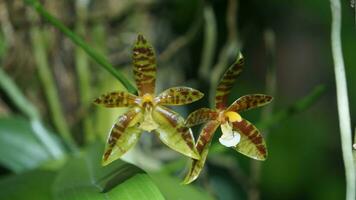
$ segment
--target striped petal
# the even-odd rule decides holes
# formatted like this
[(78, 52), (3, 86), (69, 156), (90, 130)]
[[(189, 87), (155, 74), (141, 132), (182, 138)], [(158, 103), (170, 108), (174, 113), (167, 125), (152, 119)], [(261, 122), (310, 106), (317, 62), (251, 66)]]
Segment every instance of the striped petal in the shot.
[(196, 125), (208, 122), (208, 121), (217, 119), (218, 115), (218, 114), (215, 110), (208, 108), (201, 108), (191, 113), (187, 118), (185, 124), (187, 127), (191, 127)]
[(174, 87), (166, 90), (160, 94), (156, 97), (156, 102), (160, 104), (161, 105), (183, 105), (191, 103), (200, 99), (205, 95), (199, 91), (192, 88), (186, 87)]
[(244, 119), (242, 119), (242, 120), (238, 122), (238, 121), (232, 123), (234, 131), (240, 132), (241, 138), (239, 142), (235, 148), (235, 150), (251, 158), (258, 160), (265, 160), (267, 157), (267, 149), (266, 144), (261, 134), (257, 128), (251, 123), (248, 121)]
[(150, 94), (154, 94), (155, 89), (156, 71), (156, 59), (155, 54), (153, 48), (142, 35), (138, 35), (138, 37), (133, 49), (133, 70), (135, 78), (136, 83), (138, 88), (138, 93), (141, 97), (142, 96), (147, 93)]
[(94, 103), (100, 105), (102, 105), (106, 107), (127, 107), (135, 105), (136, 96), (127, 92), (121, 91), (114, 91), (100, 96), (100, 97), (94, 100)]
[(239, 54), (239, 56), (235, 62), (230, 67), (225, 73), (219, 83), (216, 92), (215, 100), (215, 104), (217, 109), (225, 109), (227, 106), (228, 95), (229, 95), (233, 86), (235, 80), (240, 73), (241, 73), (244, 62), (243, 58), (241, 54)]
[(103, 157), (102, 161), (102, 165), (104, 166), (118, 159), (125, 153), (133, 146), (134, 146), (139, 139), (142, 132), (138, 127), (138, 122), (140, 122), (143, 117), (141, 113), (139, 108), (131, 109), (123, 115), (119, 117), (117, 122), (114, 125), (111, 130), (111, 132), (108, 138)]
[(218, 121), (214, 120), (209, 122), (203, 127), (196, 144), (196, 148), (199, 153), (201, 157), (201, 159), (200, 160), (192, 159), (192, 162), (190, 166), (189, 171), (186, 176), (183, 182), (183, 184), (188, 184), (194, 181), (199, 175), (205, 163), (208, 153), (211, 142), (214, 134), (217, 128), (220, 124)]
[(184, 126), (184, 119), (180, 115), (169, 109), (161, 106), (157, 106), (152, 113), (153, 118), (159, 126), (155, 131), (159, 136), (160, 140), (165, 144), (174, 150), (192, 158), (199, 159), (200, 157), (196, 150), (194, 140), (191, 129)]
[(246, 95), (241, 97), (231, 104), (231, 105), (227, 110), (236, 112), (240, 112), (252, 109), (253, 108), (260, 107), (265, 105), (269, 103), (273, 100), (273, 97), (268, 95), (260, 94), (252, 94), (250, 95)]

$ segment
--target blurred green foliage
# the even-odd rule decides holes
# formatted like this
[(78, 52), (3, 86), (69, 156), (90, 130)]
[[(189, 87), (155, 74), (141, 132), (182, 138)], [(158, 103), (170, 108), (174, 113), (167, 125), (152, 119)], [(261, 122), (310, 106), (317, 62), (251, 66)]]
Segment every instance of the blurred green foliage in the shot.
[[(11, 118), (4, 118), (0, 119), (0, 148), (1, 146), (0, 155), (0, 163), (5, 167), (12, 170), (16, 173), (24, 172), (38, 167), (47, 161), (51, 159), (51, 155), (49, 153), (45, 148), (38, 140), (35, 136), (36, 135), (33, 130), (30, 123), (26, 120), (19, 117), (15, 117)], [(26, 141), (26, 145), (24, 145), (24, 141)]]

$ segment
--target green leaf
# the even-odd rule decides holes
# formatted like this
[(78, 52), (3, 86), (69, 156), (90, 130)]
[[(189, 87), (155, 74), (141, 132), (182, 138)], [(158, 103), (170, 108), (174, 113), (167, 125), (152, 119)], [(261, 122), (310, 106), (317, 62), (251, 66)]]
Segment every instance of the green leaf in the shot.
[(154, 182), (158, 187), (166, 198), (167, 199), (172, 200), (183, 200), (187, 199), (198, 200), (213, 200), (214, 198), (212, 197), (206, 192), (192, 185), (182, 185), (180, 179), (173, 177), (170, 176), (164, 173), (150, 173), (150, 175)]
[(56, 141), (52, 134), (46, 129), (41, 121), (37, 108), (27, 99), (16, 84), (11, 78), (0, 66), (0, 89), (2, 89), (6, 95), (17, 108), (20, 111), (25, 115), (31, 120), (31, 124), (35, 135), (40, 142), (44, 145), (47, 150), (54, 158), (59, 159), (64, 156), (64, 151), (62, 145)]
[(101, 167), (101, 156), (104, 146), (97, 144), (88, 149), (87, 153), (69, 160), (68, 164), (61, 170), (54, 184), (54, 195), (55, 199), (78, 200), (84, 199), (89, 200), (93, 199), (98, 200), (103, 199), (108, 200), (112, 199), (129, 200), (134, 200), (139, 199), (145, 200), (158, 199), (156, 200), (164, 199), (159, 190), (147, 174), (140, 169), (132, 165), (119, 160), (105, 167)]
[(35, 136), (30, 122), (22, 118), (11, 118), (0, 118), (0, 164), (13, 171), (17, 173), (27, 170), (35, 168), (47, 161), (52, 159), (51, 155), (49, 154), (47, 150), (42, 144)]
[(50, 171), (39, 171), (30, 171), (20, 175), (13, 175), (5, 177), (0, 180), (0, 198), (5, 200), (9, 199), (14, 200), (46, 200), (51, 199), (51, 185), (55, 176), (55, 173)]

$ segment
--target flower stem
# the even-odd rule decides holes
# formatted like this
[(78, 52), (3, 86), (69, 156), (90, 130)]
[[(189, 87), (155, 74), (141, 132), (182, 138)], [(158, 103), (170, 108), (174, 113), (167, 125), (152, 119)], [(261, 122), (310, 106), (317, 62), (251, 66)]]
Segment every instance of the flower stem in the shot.
[[(94, 142), (95, 138), (92, 121), (92, 116), (87, 112), (91, 102), (91, 90), (90, 81), (91, 73), (90, 66), (88, 58), (82, 48), (76, 45), (75, 52), (75, 61), (76, 69), (79, 85), (80, 100), (81, 106), (86, 114), (82, 119), (82, 123), (84, 135), (84, 139), (86, 143)], [(76, 11), (78, 19), (76, 25), (76, 32), (83, 35), (87, 32), (85, 24), (86, 24), (88, 11), (87, 11), (88, 1), (76, 0)]]
[(210, 90), (209, 94), (210, 94), (209, 100), (212, 106), (215, 99), (215, 88), (217, 87), (219, 80), (221, 76), (225, 71), (230, 59), (235, 58), (240, 50), (240, 45), (238, 39), (237, 20), (238, 4), (239, 6), (238, 0), (230, 0), (227, 2), (226, 15), (225, 20), (227, 28), (227, 39), (224, 45), (220, 51), (218, 58), (218, 61), (213, 67), (210, 74)]
[(74, 140), (71, 134), (63, 113), (54, 81), (53, 76), (49, 67), (45, 46), (43, 39), (43, 35), (41, 31), (38, 27), (34, 27), (30, 29), (31, 40), (32, 44), (37, 68), (39, 77), (41, 82), (47, 99), (54, 124), (56, 129), (63, 138), (66, 143), (71, 150), (76, 150), (76, 145)]
[(211, 6), (208, 5), (204, 7), (204, 40), (202, 54), (199, 69), (199, 75), (204, 81), (209, 80), (210, 76), (210, 72), (212, 65), (214, 57), (216, 44), (217, 36), (217, 27), (215, 15), (213, 10)]
[(352, 136), (350, 115), (348, 98), (346, 77), (341, 43), (341, 25), (342, 21), (341, 14), (341, 5), (340, 0), (330, 0), (332, 18), (331, 31), (331, 40), (332, 54), (334, 62), (334, 66), (336, 85), (337, 100), (339, 119), (339, 123), (340, 129), (342, 150), (345, 168), (346, 182), (346, 200), (353, 200), (356, 198), (355, 193), (356, 188), (355, 185), (356, 184), (355, 169), (352, 152)]
[(312, 92), (294, 103), (286, 108), (273, 114), (272, 115), (271, 117), (257, 124), (256, 126), (262, 130), (265, 130), (282, 121), (283, 120), (287, 119), (289, 117), (308, 109), (310, 107), (316, 102), (320, 99), (320, 98), (326, 91), (326, 87), (323, 85), (317, 85), (312, 91)]
[[(270, 95), (275, 97), (277, 92), (276, 93), (277, 85), (276, 69), (275, 62), (275, 36), (274, 31), (270, 30), (266, 30), (264, 33), (264, 38), (267, 57), (267, 62), (266, 85), (266, 94)], [(250, 179), (251, 185), (248, 192), (248, 200), (256, 200), (260, 199), (260, 192), (259, 188), (261, 176), (262, 163), (257, 161), (251, 160), (250, 171), (251, 169), (251, 177)], [(266, 107), (262, 109), (261, 116), (261, 121), (265, 121), (272, 117), (273, 113), (274, 102), (272, 102)], [(269, 129), (261, 129), (263, 135), (266, 140), (269, 133)]]

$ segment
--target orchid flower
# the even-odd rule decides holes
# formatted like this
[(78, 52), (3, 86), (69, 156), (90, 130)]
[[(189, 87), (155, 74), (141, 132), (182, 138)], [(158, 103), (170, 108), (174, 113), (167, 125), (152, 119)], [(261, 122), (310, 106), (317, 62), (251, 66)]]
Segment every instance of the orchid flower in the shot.
[(242, 55), (240, 54), (234, 64), (226, 71), (218, 85), (215, 98), (215, 109), (205, 108), (199, 109), (191, 113), (186, 120), (186, 126), (191, 127), (199, 124), (206, 123), (202, 129), (196, 144), (196, 148), (201, 156), (201, 160), (193, 159), (188, 173), (183, 182), (184, 184), (188, 184), (195, 180), (199, 175), (203, 167), (207, 157), (209, 148), (214, 134), (219, 125), (221, 128), (222, 134), (219, 139), (219, 142), (226, 147), (232, 147), (237, 151), (251, 158), (258, 160), (265, 160), (267, 156), (267, 148), (264, 140), (258, 129), (251, 123), (241, 117), (240, 112), (265, 105), (272, 101), (272, 97), (267, 95), (259, 94), (252, 94), (243, 96), (239, 98), (229, 106), (227, 106), (228, 96), (230, 93), (235, 80), (242, 70), (244, 62)]
[(152, 47), (142, 35), (139, 35), (133, 49), (133, 69), (135, 81), (138, 89), (138, 96), (124, 91), (116, 91), (105, 94), (94, 100), (94, 103), (102, 105), (109, 108), (116, 107), (129, 107), (128, 111), (119, 117), (117, 121), (113, 126), (108, 137), (102, 161), (102, 165), (106, 165), (119, 158), (137, 143), (143, 131), (152, 132), (158, 135), (161, 141), (169, 147), (178, 152), (195, 159), (201, 159), (196, 149), (193, 135), (191, 129), (184, 126), (184, 120), (179, 114), (164, 106), (167, 105), (182, 105), (191, 103), (204, 97), (202, 93), (194, 89), (186, 87), (176, 87), (170, 88), (155, 96), (156, 68), (156, 58)]

